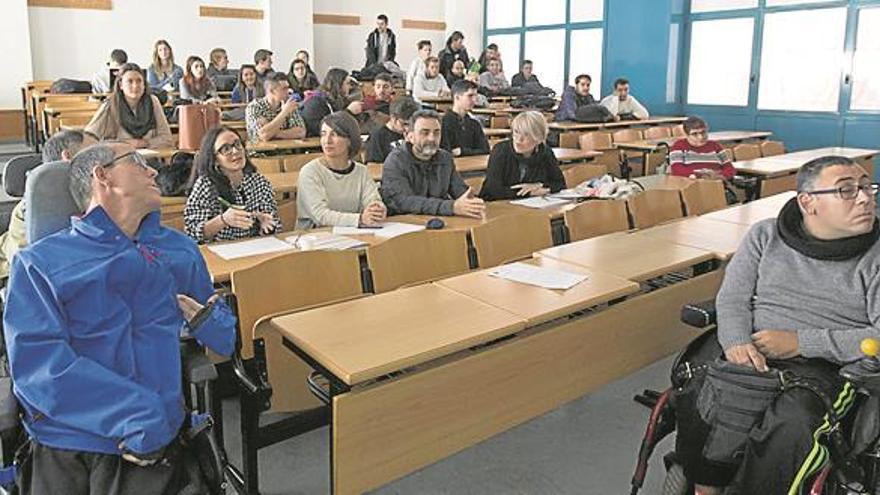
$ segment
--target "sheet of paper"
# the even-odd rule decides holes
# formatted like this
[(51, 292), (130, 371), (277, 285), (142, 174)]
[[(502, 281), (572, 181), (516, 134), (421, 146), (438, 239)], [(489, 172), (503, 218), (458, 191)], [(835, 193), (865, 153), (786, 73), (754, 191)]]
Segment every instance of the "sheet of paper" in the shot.
[(424, 230), (426, 226), (395, 222), (385, 222), (378, 228), (364, 228), (337, 226), (333, 227), (332, 232), (335, 235), (373, 235), (385, 238), (389, 238), (415, 231)]
[(273, 237), (263, 237), (245, 241), (213, 245), (209, 245), (208, 249), (222, 258), (227, 260), (244, 257), (284, 251), (295, 249), (292, 245), (277, 238)]
[(588, 196), (578, 192), (576, 189), (565, 189), (555, 193), (551, 194), (547, 197), (551, 199), (568, 200), (573, 200), (585, 198)]
[(570, 201), (566, 199), (553, 198), (546, 196), (541, 196), (539, 197), (531, 197), (518, 200), (513, 200), (509, 203), (526, 207), (539, 209), (560, 206), (569, 203)]
[(514, 263), (501, 266), (491, 271), (489, 275), (517, 282), (549, 289), (559, 289), (566, 290), (571, 288), (587, 279), (587, 275), (570, 272), (531, 265), (523, 263)]
[(368, 245), (365, 242), (347, 237), (328, 233), (314, 233), (316, 234), (297, 235), (293, 235), (283, 239), (289, 243), (304, 251), (313, 250), (342, 250), (359, 248)]

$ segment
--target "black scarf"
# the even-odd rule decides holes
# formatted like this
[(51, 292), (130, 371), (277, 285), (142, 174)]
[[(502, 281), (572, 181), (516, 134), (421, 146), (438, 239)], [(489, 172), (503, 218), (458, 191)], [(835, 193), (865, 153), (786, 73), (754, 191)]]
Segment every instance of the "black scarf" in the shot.
[(156, 122), (153, 107), (152, 98), (148, 90), (144, 92), (137, 105), (136, 113), (132, 111), (127, 102), (122, 91), (116, 91), (115, 100), (118, 115), (121, 127), (130, 135), (134, 138), (139, 139), (143, 138), (146, 134), (156, 127)]
[(807, 233), (803, 224), (803, 217), (796, 198), (792, 198), (782, 208), (776, 222), (777, 230), (785, 244), (807, 257), (827, 261), (844, 261), (861, 256), (875, 244), (880, 236), (880, 221), (875, 219), (872, 231), (868, 233), (835, 240), (820, 240)]

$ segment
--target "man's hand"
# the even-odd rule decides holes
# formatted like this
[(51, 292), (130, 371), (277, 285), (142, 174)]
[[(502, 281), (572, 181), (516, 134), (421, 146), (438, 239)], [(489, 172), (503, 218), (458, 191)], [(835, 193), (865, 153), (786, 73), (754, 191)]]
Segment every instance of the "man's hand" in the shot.
[(364, 106), (362, 101), (353, 101), (347, 106), (347, 110), (354, 115), (358, 115), (364, 111)]
[(767, 366), (765, 356), (752, 344), (740, 344), (729, 348), (724, 351), (727, 361), (739, 365), (753, 368), (759, 371), (765, 372), (769, 370)]
[(512, 189), (518, 189), (517, 196), (543, 196), (549, 194), (550, 190), (542, 186), (544, 185), (540, 183), (523, 183), (511, 186)]
[(783, 330), (762, 330), (752, 334), (752, 339), (755, 346), (764, 356), (773, 359), (787, 359), (795, 357), (799, 355), (799, 340), (796, 332)]
[(462, 151), (460, 147), (455, 147), (457, 148), (453, 148), (452, 151), (453, 156), (457, 157), (461, 155)]
[(471, 197), (472, 193), (472, 189), (469, 187), (461, 196), (454, 201), (453, 210), (455, 215), (476, 218), (482, 218), (485, 211), (485, 205), (482, 199)]
[(294, 100), (288, 100), (282, 105), (281, 112), (285, 115), (290, 115), (298, 109), (299, 103)]
[(123, 443), (120, 443), (118, 448), (123, 452), (121, 456), (124, 460), (140, 467), (147, 467), (155, 465), (163, 459), (164, 455), (164, 448), (158, 450), (154, 452), (143, 454), (134, 453), (127, 450)]
[(178, 304), (182, 312), (184, 317), (187, 322), (191, 321), (194, 316), (202, 309), (203, 305), (186, 295), (182, 294), (178, 294), (177, 297)]

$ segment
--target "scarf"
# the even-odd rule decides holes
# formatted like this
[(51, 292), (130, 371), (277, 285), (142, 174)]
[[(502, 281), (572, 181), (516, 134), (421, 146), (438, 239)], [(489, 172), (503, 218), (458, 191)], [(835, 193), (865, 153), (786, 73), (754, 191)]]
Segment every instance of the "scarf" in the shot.
[(118, 90), (114, 96), (118, 115), (121, 127), (130, 135), (134, 138), (139, 139), (143, 138), (146, 134), (156, 127), (156, 123), (151, 95), (146, 91), (142, 96), (137, 105), (136, 113), (132, 111), (126, 101), (123, 92)]
[(803, 217), (796, 198), (792, 198), (783, 207), (777, 219), (777, 230), (784, 243), (796, 251), (810, 258), (828, 261), (843, 261), (861, 256), (871, 248), (880, 236), (880, 222), (876, 218), (872, 229), (869, 233), (833, 240), (823, 240), (817, 239), (806, 232), (803, 223)]

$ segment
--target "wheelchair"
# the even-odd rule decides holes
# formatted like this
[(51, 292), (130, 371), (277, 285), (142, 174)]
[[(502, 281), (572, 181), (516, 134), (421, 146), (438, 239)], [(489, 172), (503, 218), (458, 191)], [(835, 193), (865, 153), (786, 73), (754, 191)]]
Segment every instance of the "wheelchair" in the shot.
[[(866, 357), (840, 368), (839, 374), (856, 387), (858, 396), (849, 420), (837, 423), (834, 428), (840, 428), (843, 434), (828, 442), (829, 462), (807, 484), (810, 495), (847, 495), (880, 494), (880, 357), (880, 342), (867, 338), (861, 345)], [(709, 339), (715, 339), (717, 327), (714, 300), (701, 303), (684, 305), (681, 312), (681, 320), (688, 325), (706, 330), (702, 335), (690, 343), (678, 356), (673, 367), (673, 386), (662, 392), (647, 389), (634, 397), (635, 401), (651, 410), (644, 437), (641, 443), (631, 484), (631, 495), (637, 495), (646, 478), (648, 462), (659, 442), (675, 431), (676, 417), (674, 398), (681, 385), (676, 383), (675, 375), (682, 369), (689, 370), (687, 363), (691, 361), (703, 362), (716, 358), (720, 348), (705, 345)], [(673, 451), (663, 456), (666, 473), (662, 491), (662, 495), (682, 495), (694, 493), (694, 483), (687, 478), (682, 465)]]

